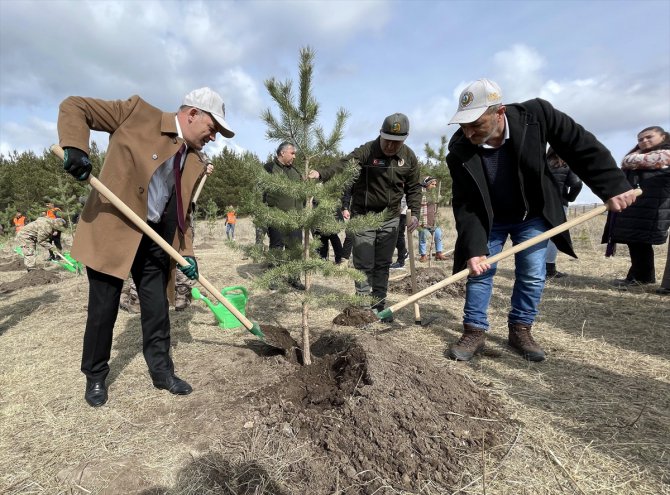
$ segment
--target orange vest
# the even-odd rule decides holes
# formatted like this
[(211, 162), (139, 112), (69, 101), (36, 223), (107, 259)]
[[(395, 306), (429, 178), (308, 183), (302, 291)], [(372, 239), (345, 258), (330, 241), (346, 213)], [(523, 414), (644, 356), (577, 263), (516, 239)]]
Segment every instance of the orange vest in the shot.
[(236, 222), (236, 215), (234, 211), (230, 211), (226, 213), (227, 218), (226, 222), (229, 224), (235, 224)]
[(24, 226), (25, 225), (26, 217), (22, 215), (21, 216), (17, 218), (15, 216), (12, 220), (15, 227), (15, 231), (18, 233)]
[(55, 219), (58, 218), (56, 213), (57, 211), (61, 211), (59, 208), (55, 207), (53, 208), (51, 208), (46, 211), (46, 216), (49, 218)]

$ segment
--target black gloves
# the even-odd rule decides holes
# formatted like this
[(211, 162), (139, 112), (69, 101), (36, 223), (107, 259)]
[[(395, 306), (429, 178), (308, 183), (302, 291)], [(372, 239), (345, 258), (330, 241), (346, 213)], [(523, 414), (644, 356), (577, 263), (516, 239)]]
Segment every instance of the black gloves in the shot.
[(189, 279), (194, 280), (198, 278), (198, 268), (197, 263), (194, 257), (188, 256), (184, 256), (185, 260), (189, 263), (189, 266), (185, 266), (178, 265), (179, 268)]
[(83, 181), (87, 179), (92, 169), (92, 165), (86, 153), (74, 147), (64, 147), (64, 169), (79, 181)]

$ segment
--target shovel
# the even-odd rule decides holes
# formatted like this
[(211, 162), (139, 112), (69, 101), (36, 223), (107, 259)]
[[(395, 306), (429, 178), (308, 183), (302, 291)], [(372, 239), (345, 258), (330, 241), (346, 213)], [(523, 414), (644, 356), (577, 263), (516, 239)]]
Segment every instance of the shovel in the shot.
[(54, 250), (53, 252), (64, 261), (58, 263), (69, 271), (70, 271), (79, 275), (81, 274), (81, 266), (78, 261), (73, 262), (60, 252)]
[[(409, 225), (406, 226), (406, 235), (409, 259), (411, 283), (412, 294), (416, 294), (417, 290), (414, 245), (412, 233), (409, 229)], [(414, 316), (416, 325), (421, 325), (421, 317), (419, 304), (415, 302), (414, 305)], [(405, 217), (411, 219), (411, 210), (407, 209)]]
[[(601, 205), (588, 212), (549, 230), (539, 235), (527, 240), (486, 259), (486, 264), (493, 264), (514, 254), (543, 241), (599, 215), (607, 211), (606, 205)], [(408, 298), (393, 305), (376, 314), (379, 319), (390, 317), (393, 313), (418, 300), (431, 294), (452, 283), (467, 277), (470, 274), (467, 268), (413, 295)], [(642, 195), (642, 189), (635, 189), (636, 196)]]
[[(93, 175), (89, 175), (87, 180), (91, 186), (108, 200), (136, 226), (157, 244), (173, 259), (182, 267), (186, 267), (190, 265), (180, 254), (131, 209)], [(266, 336), (257, 323), (253, 323), (243, 315), (224, 297), (219, 292), (203, 275), (198, 274), (198, 282), (234, 315), (247, 330), (270, 346), (284, 350), (284, 348), (273, 344), (267, 340)], [(59, 158), (64, 159), (64, 150), (58, 145), (52, 145), (50, 149)]]

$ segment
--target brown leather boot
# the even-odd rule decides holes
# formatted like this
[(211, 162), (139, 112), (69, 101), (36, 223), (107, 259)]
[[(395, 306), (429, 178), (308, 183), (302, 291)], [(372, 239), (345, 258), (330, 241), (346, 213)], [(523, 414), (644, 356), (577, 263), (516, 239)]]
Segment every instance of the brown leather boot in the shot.
[(464, 331), (457, 343), (451, 345), (448, 352), (448, 356), (452, 359), (460, 361), (469, 361), (477, 353), (483, 350), (485, 346), (485, 332), (483, 329), (474, 327), (468, 324), (464, 324)]
[(418, 261), (421, 262), (427, 262), (428, 260), (428, 259), (427, 255), (421, 255)]
[(524, 359), (537, 362), (545, 360), (545, 353), (543, 350), (534, 340), (531, 333), (531, 325), (517, 324), (508, 323), (509, 333), (509, 344), (513, 349), (524, 357)]
[(446, 256), (442, 254), (443, 253), (439, 251), (435, 253), (435, 259), (438, 260), (443, 261), (448, 259)]

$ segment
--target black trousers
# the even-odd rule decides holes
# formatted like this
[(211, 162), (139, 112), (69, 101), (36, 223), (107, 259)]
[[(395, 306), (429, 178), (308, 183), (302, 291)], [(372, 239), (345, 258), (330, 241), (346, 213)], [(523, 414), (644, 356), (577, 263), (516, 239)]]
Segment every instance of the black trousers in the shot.
[[(174, 373), (174, 366), (169, 353), (170, 347), (170, 335), (169, 304), (166, 293), (170, 270), (170, 259), (166, 252), (147, 236), (143, 235), (131, 268), (131, 274), (136, 285), (140, 304), (143, 341), (143, 354), (151, 375), (157, 377)], [(87, 267), (89, 286), (88, 314), (84, 337), (81, 370), (89, 379), (104, 380), (108, 374), (114, 327), (118, 312), (123, 280)], [(162, 238), (171, 244), (176, 228), (176, 202), (173, 194), (166, 208), (166, 213), (158, 224), (148, 223)]]
[(333, 248), (334, 256), (336, 263), (340, 263), (342, 259), (343, 246), (338, 234), (333, 234), (327, 235), (318, 233), (320, 239), (321, 245), (318, 251), (319, 255), (322, 259), (328, 259), (329, 247), (329, 241)]
[[(52, 236), (51, 240), (51, 244), (56, 247), (59, 251), (62, 251), (61, 232), (59, 231), (55, 231)], [(53, 251), (54, 250), (48, 249), (49, 255), (49, 259), (57, 259)]]
[(297, 230), (286, 232), (282, 231), (273, 227), (268, 227), (269, 245), (269, 249), (279, 249), (290, 248), (301, 243), (302, 241), (302, 230)]
[(348, 260), (351, 256), (353, 245), (353, 238), (354, 234), (345, 233), (345, 238), (342, 247), (342, 258)]
[(655, 273), (654, 252), (652, 244), (642, 243), (627, 243), (631, 260), (631, 266), (627, 275), (627, 279), (633, 279), (642, 283), (655, 283)]

